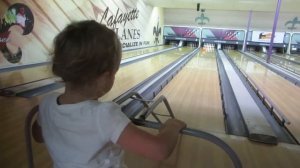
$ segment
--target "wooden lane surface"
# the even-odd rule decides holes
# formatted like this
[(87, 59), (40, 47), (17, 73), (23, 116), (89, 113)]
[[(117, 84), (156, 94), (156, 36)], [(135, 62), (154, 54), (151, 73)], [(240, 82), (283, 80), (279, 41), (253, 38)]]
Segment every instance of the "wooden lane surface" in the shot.
[[(231, 168), (233, 165), (228, 157), (222, 149), (205, 140), (190, 136), (182, 135), (179, 140), (179, 142), (172, 154), (166, 161), (160, 162), (152, 161), (127, 151), (125, 153), (125, 162), (129, 168), (140, 168), (141, 166), (144, 168), (199, 168), (204, 167), (211, 168)], [(276, 146), (267, 145), (250, 141), (246, 138), (222, 134), (213, 134), (223, 140), (236, 152), (240, 159), (244, 168), (262, 168), (266, 167), (279, 168), (285, 167), (292, 168), (298, 167), (300, 163), (299, 157), (300, 153), (300, 146), (281, 143)], [(156, 130), (142, 128), (156, 135)]]
[(300, 98), (300, 88), (263, 66), (257, 63), (251, 59), (236, 51), (230, 51), (229, 54), (236, 64), (243, 71), (249, 76), (261, 91), (269, 97), (274, 104), (276, 104), (280, 111), (282, 111), (291, 123), (290, 125), (286, 125), (287, 127), (292, 133), (299, 142), (300, 140), (300, 106), (299, 102)]
[[(271, 56), (271, 62), (278, 65), (286, 69), (292, 70), (294, 72), (298, 74), (300, 74), (300, 65), (294, 63), (287, 60), (281, 59), (277, 57)], [(254, 54), (264, 59), (265, 61), (267, 57), (267, 55), (265, 53), (255, 52), (254, 53)], [(285, 59), (287, 59), (286, 57)]]
[[(40, 66), (29, 68), (12, 71), (1, 73), (0, 74), (0, 89), (1, 89), (14, 86), (19, 85), (30, 82), (32, 82), (43, 79), (47, 78), (54, 77), (51, 70), (51, 65), (43, 65), (41, 66)], [(123, 55), (132, 57), (142, 53), (148, 53), (156, 51), (163, 49), (168, 48), (168, 46), (158, 46), (160, 47), (155, 47), (147, 49), (142, 49), (125, 52), (123, 52)]]
[[(183, 55), (193, 50), (193, 48), (185, 47), (187, 48), (181, 48), (173, 50), (169, 52), (158, 55), (141, 61), (135, 63), (128, 66), (121, 67), (117, 73), (116, 75), (114, 84), (111, 90), (105, 95), (98, 100), (103, 101), (110, 101), (128, 90), (144, 80), (168, 65)], [(63, 92), (65, 88), (61, 88), (63, 89), (56, 90), (56, 92)]]
[[(216, 61), (215, 54), (214, 52), (204, 53), (199, 52), (198, 55), (193, 58), (170, 82), (160, 93), (160, 95), (164, 95), (168, 100), (176, 118), (185, 121), (190, 128), (198, 129), (207, 131), (212, 132), (225, 133), (224, 122), (224, 117), (222, 107), (219, 83), (218, 73)], [(154, 112), (167, 114), (165, 107), (161, 104)]]
[[(283, 61), (281, 60), (279, 61), (284, 63), (284, 67), (285, 66), (289, 68), (294, 70), (296, 72), (294, 73), (300, 74), (300, 65), (292, 62), (287, 61)], [(291, 55), (277, 54), (275, 55), (292, 61), (294, 61), (300, 63), (300, 56)]]
[(52, 72), (51, 73), (51, 69), (50, 65), (44, 65), (40, 66), (29, 68), (12, 71), (8, 72), (0, 73), (0, 89), (10, 87), (35, 81), (42, 79), (49, 78), (54, 76)]
[(146, 48), (133, 50), (129, 51), (124, 51), (122, 54), (122, 59), (124, 59), (132, 57), (141, 55), (146, 54), (153, 52), (154, 52), (165, 49), (170, 48), (173, 46), (165, 45), (161, 45), (163, 46), (158, 46)]
[(176, 49), (166, 53), (163, 53), (159, 55), (149, 58), (127, 66), (121, 67), (119, 71), (117, 72), (115, 81), (114, 85), (112, 89), (108, 94), (101, 98), (101, 100), (107, 101), (108, 100), (112, 100), (118, 96), (131, 88), (144, 80), (160, 70), (161, 69), (177, 59), (183, 55), (193, 50), (193, 48), (187, 48), (182, 48)]
[[(31, 108), (39, 103), (41, 98), (45, 95), (28, 99), (17, 97), (12, 97), (8, 98), (0, 97), (0, 105), (1, 109), (0, 116), (0, 130), (1, 134), (0, 141), (0, 151), (1, 149), (0, 165), (3, 167), (26, 167), (27, 162), (24, 139), (24, 125), (25, 117)], [(171, 52), (163, 54), (147, 59), (141, 64), (136, 63), (131, 65), (122, 67), (116, 78), (115, 86), (111, 92), (106, 96), (105, 100), (108, 100), (110, 98), (115, 98), (121, 90), (128, 89), (135, 84), (133, 80), (142, 80), (149, 76), (185, 53), (192, 50), (191, 48), (183, 48), (176, 51)], [(37, 161), (37, 167), (51, 167), (52, 164), (44, 145), (34, 143), (33, 150), (34, 148), (34, 156)], [(131, 68), (127, 68), (136, 64), (138, 65)], [(62, 91), (63, 89), (58, 90)], [(118, 93), (115, 93), (116, 90)]]
[(287, 54), (275, 54), (277, 55), (284, 58), (294, 61), (300, 62), (300, 55), (298, 54), (293, 54), (289, 55)]
[[(1, 109), (0, 114), (0, 130), (1, 134), (0, 139), (0, 146), (1, 154), (0, 161), (1, 167), (10, 168), (21, 167), (27, 167), (27, 162), (25, 146), (24, 132), (24, 128), (25, 118), (30, 109), (34, 106), (38, 104), (40, 98), (24, 99), (26, 98), (14, 97), (6, 98), (0, 97), (0, 105)], [(44, 146), (45, 145), (37, 144), (34, 141), (33, 148), (34, 152), (34, 156), (36, 160), (36, 167), (52, 167), (51, 160)]]

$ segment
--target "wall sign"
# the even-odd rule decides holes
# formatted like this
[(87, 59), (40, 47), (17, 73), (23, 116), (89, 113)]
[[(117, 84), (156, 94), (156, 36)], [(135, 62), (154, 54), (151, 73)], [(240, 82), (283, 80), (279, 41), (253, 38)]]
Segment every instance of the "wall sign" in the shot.
[(155, 39), (154, 42), (156, 46), (159, 42), (159, 37), (161, 33), (161, 27), (159, 27), (159, 20), (158, 18), (157, 26), (153, 28), (153, 34), (155, 37)]
[[(252, 34), (252, 40), (250, 41), (257, 42), (270, 43), (272, 34), (272, 32), (255, 31), (253, 31)], [(274, 43), (283, 43), (285, 35), (285, 33), (283, 32), (275, 32), (274, 41)]]
[(287, 29), (292, 30), (294, 30), (298, 28), (295, 26), (299, 24), (300, 26), (300, 20), (298, 20), (298, 17), (295, 17), (295, 18), (291, 20), (286, 22), (285, 25), (287, 28)]
[(211, 20), (206, 16), (205, 16), (204, 12), (206, 11), (203, 9), (201, 9), (201, 15), (195, 18), (195, 21), (198, 25), (202, 26), (209, 22)]
[(140, 11), (139, 9), (128, 4), (124, 1), (121, 1), (121, 3), (125, 8), (125, 10), (119, 7), (115, 10), (113, 10), (109, 7), (107, 6), (105, 10), (101, 10), (95, 5), (91, 2), (90, 3), (92, 4), (94, 13), (95, 13), (95, 17), (98, 18), (98, 15), (102, 15), (99, 21), (100, 23), (105, 24), (110, 28), (114, 30), (118, 35), (120, 39), (122, 44), (122, 48), (141, 47), (145, 45), (149, 45), (151, 41), (142, 41), (141, 39), (142, 33), (140, 28), (136, 26), (134, 22), (137, 21), (140, 17)]

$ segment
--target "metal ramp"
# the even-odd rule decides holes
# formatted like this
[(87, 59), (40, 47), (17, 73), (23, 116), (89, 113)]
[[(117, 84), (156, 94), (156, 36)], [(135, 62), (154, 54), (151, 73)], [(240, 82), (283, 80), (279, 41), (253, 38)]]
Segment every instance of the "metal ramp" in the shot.
[[(169, 115), (164, 115), (172, 118), (176, 118), (175, 117), (167, 100), (164, 96), (161, 96), (152, 100), (147, 100), (142, 97), (139, 93), (135, 92), (131, 92), (129, 93), (120, 99), (119, 99), (118, 103), (122, 103), (127, 101), (129, 99), (136, 100), (142, 103), (144, 108), (140, 111), (139, 115), (139, 119), (144, 120), (150, 115), (151, 115), (155, 118), (158, 123), (162, 124), (161, 120), (156, 116), (161, 114), (154, 113), (153, 111), (160, 103), (164, 103), (169, 113)], [(134, 117), (138, 115), (133, 116)]]
[[(122, 96), (122, 98), (118, 99), (118, 103), (122, 104), (126, 102), (131, 99), (133, 100), (137, 100), (143, 104), (143, 109), (140, 110), (139, 115), (137, 115), (130, 117), (133, 123), (139, 126), (147, 127), (150, 128), (159, 129), (162, 125), (162, 121), (157, 117), (161, 115), (153, 112), (156, 107), (163, 102), (166, 107), (169, 114), (168, 115), (164, 115), (162, 116), (167, 116), (173, 118), (175, 118), (174, 114), (171, 108), (167, 99), (163, 96), (159, 96), (159, 97), (152, 100), (147, 100), (142, 97), (143, 96), (136, 92), (131, 92), (127, 94)], [(232, 162), (235, 168), (242, 168), (242, 164), (239, 158), (232, 148), (219, 138), (213, 135), (206, 132), (189, 128), (186, 128), (181, 131), (182, 135), (183, 134), (192, 136), (207, 140), (208, 141), (218, 146), (228, 155)], [(149, 121), (146, 118), (151, 115), (154, 117), (157, 122)]]

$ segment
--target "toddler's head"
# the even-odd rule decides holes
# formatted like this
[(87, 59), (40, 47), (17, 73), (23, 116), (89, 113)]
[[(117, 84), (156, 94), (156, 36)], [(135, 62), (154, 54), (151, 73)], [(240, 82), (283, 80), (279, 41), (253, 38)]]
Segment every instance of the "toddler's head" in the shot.
[[(113, 31), (109, 29), (104, 25), (100, 24), (92, 20), (87, 21), (82, 21), (69, 24), (64, 30), (57, 35), (54, 41), (53, 61), (53, 65), (52, 69), (54, 74), (62, 78), (66, 84), (75, 88), (79, 88), (94, 84), (101, 75), (111, 75), (112, 79), (107, 79), (111, 81), (101, 81), (112, 85), (114, 80), (114, 76), (117, 71), (118, 70), (121, 58), (121, 46), (117, 36)], [(109, 87), (107, 91), (112, 87)]]

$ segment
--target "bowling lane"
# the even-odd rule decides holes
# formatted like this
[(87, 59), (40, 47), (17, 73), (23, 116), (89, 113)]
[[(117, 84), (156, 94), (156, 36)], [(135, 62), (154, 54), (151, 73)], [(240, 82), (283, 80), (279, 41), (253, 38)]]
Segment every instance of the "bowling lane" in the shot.
[[(186, 47), (184, 48), (180, 48), (164, 53), (158, 55), (129, 65), (121, 67), (117, 73), (115, 78), (115, 82), (113, 87), (110, 92), (109, 92), (100, 99), (102, 101), (108, 101), (112, 100), (144, 80), (160, 70), (174, 61), (183, 55), (188, 53), (195, 49), (194, 48)], [(61, 88), (63, 89), (56, 90), (56, 92), (63, 92), (65, 88)]]
[(286, 54), (276, 54), (276, 55), (290, 60), (295, 61), (300, 63), (300, 55), (296, 54), (290, 54), (292, 55)]
[(259, 64), (241, 53), (236, 51), (227, 51), (228, 55), (232, 58), (237, 66), (248, 75), (262, 92), (269, 97), (274, 104), (276, 104), (280, 111), (282, 111), (291, 123), (290, 125), (286, 125), (299, 142), (300, 140), (300, 110), (299, 112), (300, 106), (299, 102), (300, 98), (300, 88), (260, 64)]
[[(218, 73), (216, 60), (215, 56), (215, 52), (204, 52), (200, 53), (200, 51), (175, 77), (161, 92), (160, 95), (164, 95), (168, 100), (174, 113), (175, 117), (186, 122), (188, 127), (196, 129), (204, 130), (210, 132), (225, 133), (224, 123), (224, 119), (222, 107), (219, 83)], [(159, 105), (155, 111), (155, 112), (160, 113), (167, 114), (166, 108), (162, 105)]]
[[(300, 56), (297, 57), (297, 56), (286, 55), (282, 54), (275, 54), (277, 57), (277, 64), (281, 64), (284, 67), (291, 70), (296, 73), (300, 75)], [(285, 61), (282, 59), (278, 59), (278, 57), (280, 58), (284, 58), (288, 60), (291, 60), (291, 62), (289, 61)], [(276, 63), (275, 60), (276, 59), (274, 59), (274, 63)], [(276, 57), (272, 57), (274, 58)]]
[[(300, 74), (300, 65), (287, 60), (285, 59), (288, 59), (282, 56), (284, 55), (279, 56), (279, 54), (276, 54), (276, 56), (271, 56), (271, 62), (284, 68), (294, 72), (298, 74)], [(265, 53), (255, 52), (252, 53), (266, 60), (267, 56)], [(278, 58), (278, 57), (282, 57), (283, 59)]]
[(123, 93), (152, 75), (157, 72), (161, 69), (168, 65), (172, 62), (179, 58), (179, 57), (192, 51), (195, 48), (186, 47), (185, 48), (181, 48), (173, 50), (169, 52), (163, 53), (159, 55), (143, 60), (127, 66), (121, 67), (119, 71), (117, 72), (115, 81), (114, 85), (112, 89), (108, 94), (101, 98), (101, 100), (105, 100), (105, 101), (114, 99), (115, 98)]
[(124, 51), (122, 54), (122, 59), (126, 59), (132, 57), (141, 55), (150, 53), (165, 49), (173, 47), (174, 46), (168, 45), (160, 45), (162, 46), (158, 46), (146, 48), (133, 50), (128, 51)]
[[(43, 79), (54, 77), (54, 76), (51, 71), (51, 66), (49, 65), (40, 65), (42, 66), (37, 66), (35, 67), (17, 70), (6, 72), (0, 73), (0, 89), (6, 88), (27, 83), (32, 82)], [(153, 52), (172, 47), (173, 46), (163, 45), (165, 46), (160, 46), (142, 49), (132, 50), (133, 51), (123, 52), (122, 54), (124, 60), (124, 57), (131, 57), (139, 55)]]
[(27, 83), (30, 82), (48, 78), (55, 76), (52, 74), (50, 65), (44, 65), (40, 66), (17, 70), (1, 73), (0, 74), (0, 89)]

